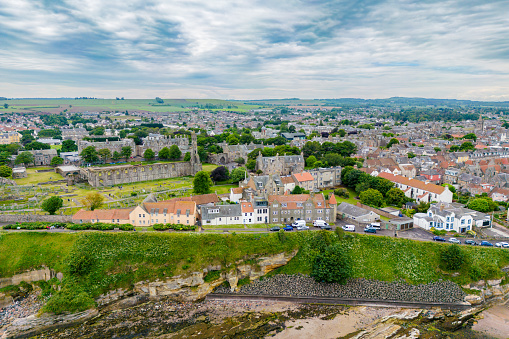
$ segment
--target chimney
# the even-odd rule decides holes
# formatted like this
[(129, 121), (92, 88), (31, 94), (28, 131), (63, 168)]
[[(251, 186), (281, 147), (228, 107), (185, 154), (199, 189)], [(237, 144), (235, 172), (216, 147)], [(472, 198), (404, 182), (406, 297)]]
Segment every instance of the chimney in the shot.
[(444, 204), (442, 203), (440, 203), (440, 211), (443, 211), (444, 209)]

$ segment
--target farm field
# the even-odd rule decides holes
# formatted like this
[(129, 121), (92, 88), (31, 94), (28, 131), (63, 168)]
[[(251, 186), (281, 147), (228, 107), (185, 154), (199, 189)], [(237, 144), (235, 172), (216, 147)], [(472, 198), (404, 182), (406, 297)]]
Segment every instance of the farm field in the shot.
[(64, 99), (16, 99), (5, 101), (9, 106), (8, 110), (11, 112), (36, 112), (59, 113), (65, 110), (69, 112), (122, 112), (129, 111), (162, 112), (182, 112), (194, 109), (227, 110), (242, 112), (246, 112), (252, 109), (256, 109), (266, 107), (264, 103), (248, 103), (215, 99), (163, 99), (165, 103), (159, 104), (153, 99), (127, 99), (123, 100), (109, 99), (79, 99), (79, 100), (63, 98)]

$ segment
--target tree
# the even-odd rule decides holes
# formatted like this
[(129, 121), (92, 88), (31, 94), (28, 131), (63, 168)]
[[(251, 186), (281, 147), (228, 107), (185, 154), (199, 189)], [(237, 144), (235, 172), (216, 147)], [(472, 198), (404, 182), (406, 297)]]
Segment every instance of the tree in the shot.
[(396, 138), (392, 138), (387, 145), (387, 148), (389, 148), (393, 145), (395, 144), (399, 144), (399, 142)]
[(0, 167), (0, 177), (2, 177), (6, 178), (11, 176), (12, 174), (12, 169), (10, 167), (3, 165), (1, 166)]
[(154, 159), (155, 157), (155, 153), (152, 149), (148, 148), (144, 153), (143, 156), (145, 159), (145, 160), (149, 161)]
[(226, 139), (227, 143), (230, 145), (235, 145), (239, 144), (239, 141), (237, 137), (233, 134), (229, 135)]
[[(183, 160), (185, 161), (189, 161), (191, 160), (191, 156), (190, 152), (186, 152), (186, 153)], [(200, 159), (201, 161), (201, 156)]]
[(300, 186), (296, 185), (294, 189), (291, 192), (291, 194), (302, 194), (303, 192), (302, 188)]
[(465, 256), (461, 248), (456, 244), (447, 247), (441, 254), (441, 261), (444, 266), (449, 270), (460, 270), (465, 260)]
[(235, 158), (235, 162), (240, 165), (246, 164), (245, 163), (245, 159), (241, 157), (240, 157), (236, 159)]
[(170, 159), (170, 149), (168, 147), (164, 147), (159, 151), (158, 155), (159, 159), (167, 160)]
[(93, 146), (89, 146), (84, 149), (83, 150), (80, 155), (85, 162), (88, 163), (93, 163), (98, 161), (98, 153), (95, 147)]
[(169, 159), (174, 160), (179, 160), (182, 154), (182, 153), (177, 145), (172, 145), (169, 150), (170, 152)]
[(133, 151), (131, 146), (124, 146), (123, 148), (122, 146), (121, 153), (122, 157), (124, 157), (126, 161), (127, 162)]
[(104, 149), (100, 149), (98, 152), (98, 155), (104, 160), (102, 161), (106, 163), (106, 162), (111, 156), (111, 151), (109, 149), (105, 148)]
[(247, 173), (246, 174), (246, 169), (242, 167), (239, 167), (232, 170), (230, 176), (232, 180), (233, 183), (236, 183), (242, 180), (246, 177)]
[(101, 207), (105, 199), (103, 195), (102, 195), (98, 192), (88, 192), (85, 196), (85, 197), (81, 199), (81, 203), (88, 209), (92, 211)]
[(467, 133), (469, 134), (464, 135), (462, 139), (469, 139), (474, 141), (474, 143), (477, 139), (477, 138), (476, 134), (472, 133)]
[(461, 151), (474, 150), (475, 148), (475, 146), (470, 142), (466, 142), (462, 143), (459, 150)]
[(246, 165), (246, 168), (253, 171), (254, 169), (255, 171), (256, 165), (256, 160), (252, 159), (249, 159)]
[(210, 176), (213, 181), (224, 181), (229, 179), (229, 173), (228, 169), (224, 166), (219, 166), (212, 171)]
[(313, 168), (314, 165), (317, 160), (317, 159), (314, 155), (310, 155), (306, 160), (306, 166), (309, 167)]
[(34, 141), (25, 145), (25, 149), (28, 150), (43, 150), (50, 149), (51, 147), (50, 145), (36, 141)]
[(485, 213), (491, 211), (489, 202), (485, 199), (481, 198), (471, 199), (467, 206), (467, 208), (481, 212)]
[(1, 153), (0, 151), (0, 165), (4, 165), (8, 163), (10, 163), (10, 159), (11, 155), (10, 153), (6, 151), (2, 151)]
[(10, 106), (6, 103), (3, 105), (5, 109), (6, 109)]
[(416, 157), (416, 154), (412, 152), (408, 152), (407, 155), (408, 158), (411, 159)]
[(374, 207), (383, 207), (384, 205), (384, 201), (382, 193), (381, 193), (377, 190), (373, 189), (369, 189), (365, 191), (363, 191), (360, 195), (360, 199), (363, 204)]
[(448, 150), (451, 152), (456, 152), (461, 149), (460, 148), (458, 145), (457, 145), (451, 145), (450, 149)]
[(406, 198), (407, 198), (402, 190), (398, 188), (394, 187), (387, 192), (385, 197), (386, 203), (390, 205), (394, 205), (400, 207), (406, 202)]
[(104, 135), (105, 131), (105, 128), (101, 126), (97, 126), (99, 127), (96, 127), (91, 131), (88, 133), (91, 135), (101, 136)]
[(56, 211), (60, 209), (63, 205), (63, 199), (57, 196), (52, 196), (42, 202), (41, 207), (44, 211), (48, 212), (50, 215), (54, 215)]
[(62, 165), (64, 163), (64, 159), (60, 157), (56, 156), (58, 157), (53, 157), (51, 160), (50, 164), (51, 166), (55, 166)]
[(347, 175), (348, 175), (350, 171), (354, 170), (354, 167), (352, 166), (346, 166), (342, 169), (341, 174), (341, 180), (343, 184), (345, 184), (345, 180)]
[(213, 183), (208, 172), (204, 171), (199, 171), (195, 176), (193, 182), (193, 192), (196, 193), (201, 194), (205, 194), (210, 192), (210, 189)]
[(15, 164), (23, 164), (27, 166), (29, 164), (33, 163), (34, 161), (34, 156), (29, 152), (23, 152), (17, 156), (15, 160)]
[(74, 140), (64, 140), (62, 143), (61, 153), (62, 152), (73, 152), (78, 150), (78, 148)]
[(377, 190), (383, 194), (385, 196), (390, 189), (394, 187), (394, 183), (387, 179), (378, 177), (374, 177), (372, 181), (372, 184), (371, 188), (373, 188)]
[(118, 160), (122, 157), (120, 153), (118, 151), (114, 151), (112, 155), (112, 159), (114, 160)]
[(442, 149), (438, 147), (434, 147), (434, 151), (436, 152), (440, 152), (441, 150)]
[(339, 243), (327, 246), (324, 252), (318, 254), (314, 259), (311, 275), (317, 282), (326, 282), (331, 283), (335, 282), (340, 283), (345, 283), (352, 274), (352, 265), (351, 258), (346, 248)]

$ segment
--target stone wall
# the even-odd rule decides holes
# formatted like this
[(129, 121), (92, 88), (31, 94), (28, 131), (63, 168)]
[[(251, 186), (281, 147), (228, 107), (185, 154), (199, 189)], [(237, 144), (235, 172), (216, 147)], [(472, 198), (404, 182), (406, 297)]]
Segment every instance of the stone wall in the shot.
[[(192, 162), (176, 162), (172, 163), (157, 163), (146, 165), (130, 165), (99, 167), (90, 167), (81, 169), (82, 175), (92, 187), (98, 187), (115, 185), (129, 183), (162, 179), (185, 176), (190, 176), (197, 173), (194, 171)], [(201, 170), (201, 163), (198, 169)]]
[(72, 222), (72, 216), (68, 215), (48, 215), (26, 214), (0, 214), (0, 222), (3, 223), (29, 222)]
[(15, 275), (11, 277), (4, 278), (0, 278), (0, 288), (2, 288), (11, 285), (18, 285), (22, 280), (28, 283), (36, 281), (40, 281), (42, 280), (47, 281), (55, 277), (61, 280), (63, 277), (62, 273), (58, 273), (46, 267), (44, 268), (23, 273)]

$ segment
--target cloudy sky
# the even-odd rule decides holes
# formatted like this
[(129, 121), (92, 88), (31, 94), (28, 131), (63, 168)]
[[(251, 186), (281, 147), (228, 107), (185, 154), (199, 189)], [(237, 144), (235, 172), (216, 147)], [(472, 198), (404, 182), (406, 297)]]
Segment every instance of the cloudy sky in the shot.
[(509, 1), (459, 0), (455, 1), (341, 0), (335, 1), (299, 0), (140, 0), (0, 0), (0, 96), (15, 97), (45, 97), (80, 96), (142, 98), (203, 98), (248, 99), (297, 97), (304, 98), (339, 98), (343, 97), (376, 98), (407, 96), (485, 100), (509, 100)]

